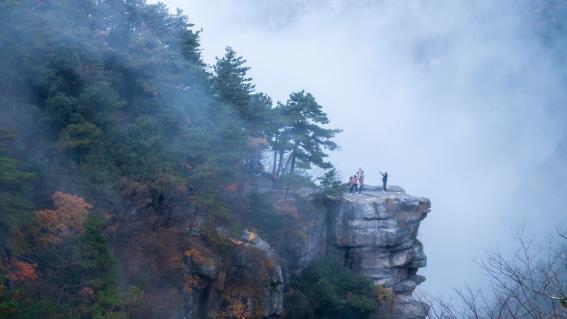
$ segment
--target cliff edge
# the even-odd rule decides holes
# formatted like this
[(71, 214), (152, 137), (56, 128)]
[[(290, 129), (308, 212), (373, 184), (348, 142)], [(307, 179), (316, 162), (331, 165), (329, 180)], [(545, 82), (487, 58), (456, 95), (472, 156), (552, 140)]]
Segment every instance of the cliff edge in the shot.
[(171, 238), (176, 238), (177, 248), (183, 255), (183, 272), (175, 271), (170, 272), (182, 276), (176, 280), (186, 283), (179, 297), (184, 302), (174, 302), (177, 307), (160, 310), (160, 314), (168, 313), (169, 317), (192, 318), (232, 318), (237, 315), (246, 318), (281, 318), (286, 308), (284, 297), (291, 277), (299, 275), (315, 260), (326, 257), (341, 261), (345, 267), (372, 278), (377, 286), (378, 308), (371, 318), (378, 319), (425, 319), (429, 311), (429, 307), (413, 298), (412, 293), (426, 278), (418, 274), (418, 269), (428, 265), (422, 243), (416, 238), (420, 224), (430, 211), (430, 199), (409, 195), (401, 188), (393, 185), (386, 193), (379, 187), (367, 186), (361, 194), (344, 194), (340, 197), (324, 197), (316, 188), (300, 188), (285, 196), (280, 190), (265, 191), (272, 205), (269, 213), (285, 217), (281, 235), (263, 237), (252, 229), (244, 231), (242, 235), (225, 240), (196, 227), (184, 236), (174, 233)]
[(426, 278), (418, 274), (418, 269), (427, 266), (427, 259), (424, 253), (422, 243), (416, 238), (420, 224), (430, 211), (431, 204), (429, 199), (406, 194), (400, 187), (392, 186), (388, 192), (383, 192), (380, 187), (368, 187), (360, 194), (347, 194), (341, 199), (334, 199), (329, 207), (328, 243), (332, 246), (335, 254), (344, 258), (345, 266), (370, 277), (379, 285), (388, 291), (393, 293), (391, 299), (382, 303), (376, 318), (414, 319), (425, 318), (429, 310), (428, 306), (413, 299), (412, 292)]

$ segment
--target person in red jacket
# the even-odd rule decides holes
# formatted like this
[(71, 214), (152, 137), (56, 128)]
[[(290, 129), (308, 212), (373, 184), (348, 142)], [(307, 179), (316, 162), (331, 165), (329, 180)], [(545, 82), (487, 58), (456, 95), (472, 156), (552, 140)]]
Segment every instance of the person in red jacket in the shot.
[(354, 189), (355, 194), (358, 190), (358, 179), (356, 175), (350, 177), (349, 184), (350, 186), (349, 193), (352, 193)]

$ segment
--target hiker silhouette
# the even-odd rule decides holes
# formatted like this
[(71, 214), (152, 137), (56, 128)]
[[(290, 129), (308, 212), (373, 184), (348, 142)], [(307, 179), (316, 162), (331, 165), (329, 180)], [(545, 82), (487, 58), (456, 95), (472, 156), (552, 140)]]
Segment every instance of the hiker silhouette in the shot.
[(388, 173), (386, 172), (384, 173), (380, 172), (381, 176), (382, 174), (383, 191), (387, 191), (387, 185), (388, 177)]

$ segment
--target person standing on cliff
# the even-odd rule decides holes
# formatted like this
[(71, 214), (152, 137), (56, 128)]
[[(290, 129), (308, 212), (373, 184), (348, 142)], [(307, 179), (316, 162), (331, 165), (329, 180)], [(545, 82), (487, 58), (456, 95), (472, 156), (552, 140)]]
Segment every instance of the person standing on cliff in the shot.
[(352, 177), (352, 181), (349, 193), (352, 193), (353, 189), (356, 194), (358, 191), (358, 186), (359, 180), (356, 174), (353, 176)]
[(358, 179), (358, 193), (361, 194), (364, 184), (364, 171), (361, 169), (359, 169), (358, 173), (357, 171)]
[(350, 176), (348, 185), (349, 189), (349, 193), (353, 193), (352, 192), (355, 186), (355, 183), (354, 176)]
[(382, 174), (383, 191), (385, 192), (387, 191), (387, 187), (388, 173), (386, 172), (384, 173), (380, 172), (381, 176)]

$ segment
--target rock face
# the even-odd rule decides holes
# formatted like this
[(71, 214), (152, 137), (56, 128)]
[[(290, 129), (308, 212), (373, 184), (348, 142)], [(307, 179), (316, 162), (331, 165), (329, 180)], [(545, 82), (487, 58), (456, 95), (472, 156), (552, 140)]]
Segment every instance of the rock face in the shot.
[(246, 230), (240, 239), (231, 239), (230, 256), (224, 256), (224, 261), (205, 247), (194, 245), (185, 255), (188, 275), (192, 282), (192, 286), (185, 298), (185, 311), (184, 318), (277, 318), (283, 312), (284, 284), (284, 278), (282, 268), (278, 262), (276, 253), (267, 242), (256, 234)]
[(362, 194), (346, 194), (343, 199), (332, 201), (329, 207), (328, 232), (328, 242), (336, 256), (343, 256), (346, 266), (356, 271), (367, 275), (383, 288), (394, 292), (393, 300), (384, 303), (375, 318), (415, 319), (424, 318), (428, 312), (428, 306), (413, 299), (411, 295), (416, 286), (423, 282), (426, 278), (417, 274), (419, 268), (426, 266), (427, 262), (421, 242), (416, 238), (420, 223), (430, 211), (430, 201), (425, 198), (408, 195), (400, 187), (392, 187), (387, 193), (376, 187), (366, 187)]
[[(412, 298), (413, 290), (426, 279), (418, 273), (418, 269), (426, 266), (427, 260), (421, 243), (417, 238), (420, 223), (430, 211), (430, 201), (426, 198), (408, 195), (401, 187), (391, 186), (388, 192), (383, 192), (380, 187), (367, 186), (361, 194), (345, 194), (343, 198), (323, 198), (315, 196), (314, 190), (296, 190), (294, 198), (280, 204), (283, 214), (293, 211), (295, 217), (290, 219), (286, 227), (302, 235), (286, 238), (287, 250), (277, 250), (257, 234), (246, 230), (240, 238), (232, 238), (224, 254), (211, 250), (199, 240), (191, 241), (184, 255), (187, 274), (191, 287), (185, 297), (185, 309), (183, 318), (231, 318), (241, 316), (248, 318), (279, 318), (285, 307), (283, 303), (285, 288), (289, 281), (289, 276), (297, 275), (315, 259), (325, 256), (332, 256), (344, 261), (345, 266), (370, 277), (381, 287), (378, 294), (381, 300), (377, 311), (374, 315), (374, 319), (425, 319), (429, 310), (428, 306)], [(300, 205), (300, 201), (314, 204)]]

